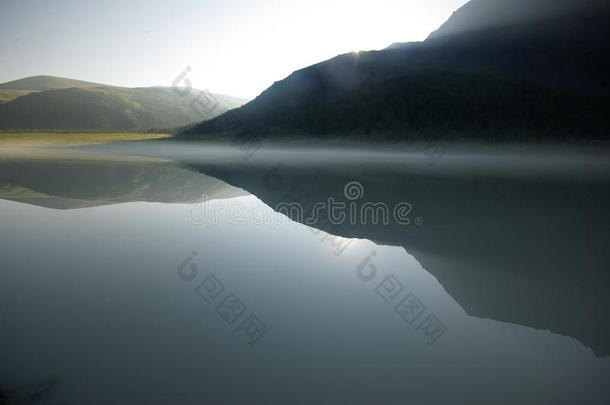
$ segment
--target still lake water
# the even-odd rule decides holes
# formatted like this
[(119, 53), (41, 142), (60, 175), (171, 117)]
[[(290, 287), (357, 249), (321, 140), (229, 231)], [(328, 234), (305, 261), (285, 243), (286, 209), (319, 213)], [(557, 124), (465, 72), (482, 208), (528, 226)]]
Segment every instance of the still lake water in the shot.
[[(67, 150), (4, 151), (0, 157), (0, 390), (11, 399), (35, 395), (40, 404), (338, 404), (609, 403), (610, 362), (610, 261), (607, 249), (610, 238), (610, 163), (605, 153), (570, 153), (450, 151), (434, 161), (418, 150), (369, 152), (304, 149), (298, 153), (264, 148), (252, 154), (237, 150), (166, 143), (134, 143)], [(346, 217), (330, 221), (331, 204), (343, 204)], [(378, 222), (362, 205), (377, 204)]]

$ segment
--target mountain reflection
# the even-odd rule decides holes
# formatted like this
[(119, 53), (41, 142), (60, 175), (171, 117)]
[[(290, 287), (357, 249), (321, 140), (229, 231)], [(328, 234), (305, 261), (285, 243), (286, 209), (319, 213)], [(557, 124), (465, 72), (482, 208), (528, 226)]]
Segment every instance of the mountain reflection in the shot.
[[(610, 261), (606, 251), (610, 230), (610, 215), (607, 210), (610, 188), (607, 179), (589, 180), (567, 176), (530, 176), (510, 177), (484, 173), (459, 175), (430, 171), (415, 172), (390, 168), (346, 164), (334, 167), (281, 164), (211, 164), (189, 162), (188, 166), (166, 161), (140, 161), (8, 160), (0, 161), (0, 198), (59, 209), (79, 208), (132, 201), (146, 201), (168, 203), (193, 203), (205, 195), (207, 199), (219, 199), (252, 194), (274, 209), (283, 204), (297, 203), (304, 208), (304, 217), (287, 210), (281, 212), (310, 226), (340, 237), (368, 239), (380, 244), (402, 247), (433, 275), (469, 315), (522, 325), (576, 338), (600, 356), (610, 356), (610, 331), (604, 324), (610, 314), (607, 295), (610, 284)], [(315, 208), (316, 204), (330, 199), (346, 206), (380, 202), (391, 208), (405, 202), (409, 206), (407, 222), (400, 223), (392, 219), (386, 223), (345, 219), (339, 223), (330, 223), (328, 206)], [(363, 188), (357, 200), (346, 194), (346, 184), (355, 182)]]
[[(606, 252), (610, 229), (610, 215), (607, 210), (610, 194), (607, 181), (574, 181), (567, 178), (504, 178), (490, 175), (464, 176), (411, 173), (345, 167), (341, 169), (296, 168), (289, 165), (232, 167), (192, 165), (202, 172), (244, 189), (255, 195), (272, 208), (296, 202), (305, 208), (307, 224), (341, 237), (370, 239), (380, 244), (401, 246), (435, 276), (451, 296), (472, 316), (523, 325), (573, 337), (592, 349), (597, 356), (608, 356), (610, 352), (610, 332), (603, 324), (610, 314), (607, 293), (610, 283), (610, 261)], [(328, 210), (311, 215), (316, 202), (325, 202), (330, 197), (349, 206), (354, 201), (343, 194), (345, 185), (355, 180), (362, 185), (364, 196), (356, 203), (381, 202), (390, 207), (407, 201), (412, 207), (410, 224), (406, 225), (392, 221), (388, 224), (346, 220), (339, 224), (330, 224)], [(281, 211), (299, 221), (295, 211)]]
[(51, 159), (29, 160), (0, 160), (0, 198), (51, 208), (62, 209), (82, 208), (127, 202), (191, 203), (201, 199), (204, 193), (209, 199), (233, 197), (247, 194), (242, 190), (236, 189), (217, 179), (200, 174), (171, 162), (114, 160), (93, 160), (89, 161), (76, 159), (55, 160)]

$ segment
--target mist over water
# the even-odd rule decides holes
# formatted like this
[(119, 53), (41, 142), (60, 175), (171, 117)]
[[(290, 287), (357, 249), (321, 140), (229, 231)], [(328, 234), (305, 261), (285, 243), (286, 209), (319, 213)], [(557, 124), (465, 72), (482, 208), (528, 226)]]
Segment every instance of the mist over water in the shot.
[(508, 145), (504, 146), (477, 144), (424, 142), (399, 145), (372, 144), (364, 142), (347, 145), (318, 145), (310, 142), (282, 145), (274, 144), (268, 145), (260, 141), (244, 142), (237, 146), (219, 143), (199, 144), (195, 142), (134, 142), (127, 145), (99, 145), (82, 149), (118, 155), (129, 155), (164, 158), (187, 163), (211, 165), (222, 165), (233, 164), (267, 166), (282, 162), (300, 166), (347, 167), (351, 166), (370, 167), (375, 170), (386, 169), (409, 171), (414, 170), (420, 173), (451, 175), (485, 174), (517, 177), (527, 175), (559, 176), (578, 177), (582, 176), (600, 178), (610, 176), (610, 160), (606, 147), (558, 145), (554, 147), (542, 147), (533, 145)]
[[(57, 379), (44, 398), (50, 403), (251, 403), (454, 403), (535, 401), (539, 403), (606, 402), (605, 377), (610, 370), (605, 294), (609, 285), (605, 249), (608, 239), (608, 162), (600, 151), (569, 150), (552, 156), (531, 149), (527, 155), (513, 149), (492, 153), (482, 148), (448, 150), (432, 164), (424, 149), (366, 151), (355, 148), (341, 152), (330, 146), (292, 151), (262, 147), (248, 157), (242, 148), (171, 143), (135, 143), (117, 148), (113, 145), (49, 151), (26, 164), (16, 156), (2, 158), (1, 230), (0, 315), (5, 326), (0, 341), (2, 385), (22, 391)], [(308, 224), (292, 221), (275, 209), (280, 202), (324, 201), (330, 197), (347, 202), (411, 203), (411, 225), (344, 222), (332, 228), (322, 221)], [(196, 221), (188, 214), (197, 208), (217, 217), (216, 222)], [(359, 182), (364, 193), (356, 200), (344, 192), (348, 182)], [(281, 220), (259, 223), (249, 216), (250, 209)], [(237, 319), (223, 309), (226, 302), (235, 304)], [(245, 328), (254, 315), (258, 328)], [(426, 329), (425, 321), (434, 320), (436, 329)], [(407, 303), (418, 310), (407, 313)]]

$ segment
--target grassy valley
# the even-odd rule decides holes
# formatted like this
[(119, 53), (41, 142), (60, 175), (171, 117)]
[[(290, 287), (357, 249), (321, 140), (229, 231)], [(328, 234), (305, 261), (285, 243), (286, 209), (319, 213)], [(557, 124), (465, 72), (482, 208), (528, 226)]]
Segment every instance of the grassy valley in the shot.
[(68, 146), (114, 142), (120, 142), (169, 138), (171, 135), (159, 133), (108, 132), (0, 132), (0, 147), (5, 148), (43, 147), (52, 146)]

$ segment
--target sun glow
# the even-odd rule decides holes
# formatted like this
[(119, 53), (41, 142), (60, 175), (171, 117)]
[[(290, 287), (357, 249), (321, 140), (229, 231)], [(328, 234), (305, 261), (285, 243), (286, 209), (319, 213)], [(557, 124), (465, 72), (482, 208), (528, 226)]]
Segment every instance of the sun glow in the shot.
[[(120, 0), (92, 2), (65, 1), (53, 6), (42, 2), (40, 7), (28, 7), (29, 2), (11, 1), (1, 3), (2, 16), (16, 15), (6, 19), (0, 29), (2, 39), (14, 38), (0, 42), (0, 82), (41, 74), (46, 74), (130, 87), (169, 86), (186, 65), (193, 67), (188, 77), (194, 88), (235, 96), (253, 98), (277, 81), (300, 69), (357, 49), (353, 54), (363, 56), (365, 51), (383, 49), (393, 43), (423, 40), (467, 0), (381, 0), (374, 2), (362, 0), (232, 0), (223, 2), (203, 0), (177, 0), (173, 2), (146, 2), (142, 0), (126, 3)], [(106, 63), (99, 55), (111, 55), (112, 64)], [(46, 47), (34, 47), (40, 43), (54, 44)], [(73, 21), (88, 21), (88, 24), (72, 24)], [(47, 18), (51, 11), (59, 20)], [(133, 49), (137, 49), (138, 58), (134, 58)], [(114, 21), (110, 29), (107, 21)], [(80, 7), (69, 7), (72, 2)], [(26, 27), (21, 21), (29, 21)]]

